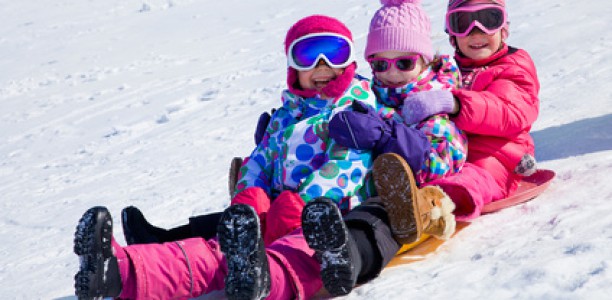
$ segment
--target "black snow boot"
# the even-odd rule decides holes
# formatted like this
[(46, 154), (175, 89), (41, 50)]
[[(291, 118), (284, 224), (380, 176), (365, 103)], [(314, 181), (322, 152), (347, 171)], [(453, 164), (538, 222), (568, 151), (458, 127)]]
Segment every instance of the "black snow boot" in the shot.
[(144, 244), (159, 243), (163, 242), (161, 237), (166, 231), (165, 229), (156, 227), (149, 223), (139, 209), (133, 206), (128, 206), (122, 210), (122, 226), (126, 242), (128, 245), (139, 244)]
[(264, 243), (261, 234), (259, 219), (255, 211), (250, 205), (238, 204), (231, 206), (224, 211), (218, 226), (218, 239), (221, 250), (225, 255), (228, 266), (228, 273), (225, 279), (225, 290), (227, 298), (231, 300), (263, 299), (269, 295), (271, 284), (270, 273)]
[(111, 241), (113, 228), (112, 219), (108, 210), (104, 207), (93, 207), (84, 213), (76, 228), (74, 243), (74, 252), (79, 256), (80, 262), (80, 269), (75, 276), (75, 293), (78, 299), (95, 299), (103, 297), (119, 297), (122, 287), (122, 285), (117, 260), (112, 250)]
[(310, 248), (314, 250), (321, 264), (321, 277), (325, 287), (330, 294), (334, 296), (338, 296), (345, 295), (351, 292), (356, 283), (361, 267), (361, 261), (357, 247), (344, 222), (340, 211), (336, 204), (329, 199), (325, 198), (318, 198), (306, 204), (302, 214), (302, 224), (303, 234)]
[(171, 242), (196, 237), (201, 237), (207, 240), (217, 236), (217, 228), (222, 212), (216, 212), (188, 218), (190, 223), (169, 229), (160, 228), (150, 224), (139, 209), (133, 206), (129, 206), (122, 210), (122, 222), (125, 239), (128, 245), (139, 244), (145, 244)]

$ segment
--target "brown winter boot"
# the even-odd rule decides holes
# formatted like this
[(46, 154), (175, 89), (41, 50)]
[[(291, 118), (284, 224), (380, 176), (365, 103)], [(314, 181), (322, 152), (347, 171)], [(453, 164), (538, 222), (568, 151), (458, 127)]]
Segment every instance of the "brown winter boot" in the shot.
[(448, 196), (438, 187), (431, 186), (418, 189), (411, 169), (401, 156), (393, 153), (388, 153), (379, 156), (374, 162), (373, 171), (375, 186), (388, 214), (391, 228), (396, 240), (402, 244), (408, 244), (419, 240), (422, 234), (429, 234), (437, 238), (446, 239), (454, 233), (456, 221), (453, 214), (454, 204)]
[(231, 162), (231, 163), (228, 176), (228, 187), (230, 198), (231, 200), (235, 194), (235, 190), (238, 179), (240, 170), (241, 167), (243, 162), (243, 158), (239, 157), (234, 157)]
[(423, 225), (423, 233), (431, 235), (437, 238), (446, 240), (455, 232), (456, 226), (455, 216), (452, 213), (455, 208), (454, 204), (448, 195), (438, 186), (426, 186), (418, 191), (419, 197), (417, 203), (419, 207), (420, 218)]

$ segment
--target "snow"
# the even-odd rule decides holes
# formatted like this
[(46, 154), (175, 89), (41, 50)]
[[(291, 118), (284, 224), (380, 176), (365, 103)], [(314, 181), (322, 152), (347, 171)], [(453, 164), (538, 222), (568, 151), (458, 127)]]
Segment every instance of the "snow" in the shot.
[[(114, 232), (120, 243), (125, 245), (118, 216), (123, 206), (136, 205), (153, 223), (166, 227), (184, 224), (189, 216), (222, 210), (228, 203), (227, 172), (232, 157), (248, 155), (253, 147), (253, 131), (259, 114), (278, 105), (280, 93), (285, 85), (285, 61), (282, 44), (287, 28), (299, 18), (316, 13), (328, 14), (343, 20), (354, 33), (357, 49), (364, 49), (369, 19), (379, 6), (379, 1), (329, 0), (290, 1), (272, 0), (215, 2), (188, 0), (108, 0), (102, 1), (44, 0), (36, 1), (2, 1), (0, 13), (0, 299), (74, 299), (73, 277), (78, 269), (78, 258), (73, 252), (73, 235), (79, 218), (90, 206), (106, 205), (116, 219)], [(527, 50), (534, 58), (541, 79), (541, 114), (533, 129), (540, 167), (556, 170), (558, 176), (545, 193), (532, 202), (481, 217), (443, 246), (438, 253), (419, 263), (386, 269), (379, 278), (354, 290), (346, 299), (380, 298), (455, 299), (606, 299), (612, 292), (612, 188), (609, 175), (612, 170), (612, 67), (612, 6), (608, 0), (577, 1), (507, 0), (511, 22), (510, 44)], [(434, 45), (443, 53), (452, 53), (442, 26), (446, 1), (424, 1), (424, 6), (432, 18)], [(360, 74), (371, 75), (363, 58), (359, 56)], [(200, 298), (223, 298), (221, 292)]]

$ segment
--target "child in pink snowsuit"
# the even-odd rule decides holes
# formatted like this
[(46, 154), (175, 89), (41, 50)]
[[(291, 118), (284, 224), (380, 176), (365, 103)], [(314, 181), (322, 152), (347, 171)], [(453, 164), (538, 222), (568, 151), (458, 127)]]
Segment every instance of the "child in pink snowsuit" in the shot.
[[(451, 44), (456, 48), (455, 59), (463, 75), (463, 88), (453, 91), (454, 99), (449, 103), (439, 103), (448, 99), (437, 99), (433, 101), (425, 98), (426, 92), (414, 94), (405, 100), (406, 105), (412, 105), (413, 119), (418, 120), (439, 113), (450, 113), (452, 121), (467, 134), (469, 145), (467, 162), (459, 173), (429, 182), (428, 185), (439, 185), (450, 197), (456, 205), (454, 213), (457, 221), (466, 221), (479, 216), (485, 204), (504, 198), (513, 192), (524, 174), (519, 171), (534, 154), (534, 144), (529, 132), (539, 113), (539, 83), (534, 63), (526, 51), (508, 46), (505, 41), (509, 33), (505, 0), (450, 0), (446, 16), (446, 28)], [(441, 110), (440, 107), (453, 107), (449, 110)]]
[[(116, 243), (112, 235), (112, 217), (105, 207), (92, 207), (82, 217), (75, 233), (74, 250), (80, 257), (80, 269), (75, 278), (75, 288), (78, 299), (90, 299), (98, 297), (119, 297), (123, 299), (187, 299), (225, 288), (229, 299), (259, 299), (267, 296), (271, 299), (307, 299), (320, 290), (319, 263), (305, 241), (299, 228), (304, 197), (315, 197), (324, 191), (326, 196), (340, 200), (346, 196), (351, 196), (362, 185), (371, 163), (370, 152), (337, 145), (327, 137), (325, 117), (330, 117), (340, 110), (350, 109), (350, 104), (358, 100), (366, 105), (377, 105), (368, 80), (355, 78), (355, 65), (351, 34), (344, 24), (333, 18), (315, 15), (300, 20), (288, 31), (285, 45), (289, 60), (288, 77), (289, 91), (284, 94), (286, 109), (275, 114), (261, 143), (282, 152), (268, 153), (264, 146), (259, 147), (244, 165), (238, 193), (222, 216), (218, 228), (218, 239), (191, 238), (163, 243), (141, 244), (122, 247)], [(414, 156), (423, 158), (429, 142), (422, 132), (404, 127), (406, 135), (402, 140), (408, 140), (422, 150)], [(304, 142), (280, 146), (298, 132), (298, 124), (311, 128), (306, 135), (298, 135)], [(271, 158), (277, 163), (271, 168), (263, 170), (261, 166)], [(331, 149), (323, 155), (312, 156), (327, 147)], [(291, 117), (308, 121), (293, 123)], [(248, 262), (257, 261), (256, 265), (245, 265), (245, 258)], [(277, 128), (291, 128), (279, 134)], [(297, 162), (309, 162), (299, 169)], [(289, 165), (280, 165), (284, 160), (293, 162)], [(274, 155), (287, 155), (278, 160)], [(313, 152), (305, 146), (317, 147)], [(324, 187), (314, 184), (328, 182)], [(265, 225), (259, 223), (260, 219), (265, 220)], [(270, 201), (270, 193), (276, 198)], [(282, 170), (294, 170), (287, 173)]]

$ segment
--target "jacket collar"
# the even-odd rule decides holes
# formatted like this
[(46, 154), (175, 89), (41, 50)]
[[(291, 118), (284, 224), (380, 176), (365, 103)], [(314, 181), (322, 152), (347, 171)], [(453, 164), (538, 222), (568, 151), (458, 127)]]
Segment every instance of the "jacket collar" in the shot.
[(479, 60), (475, 60), (464, 56), (461, 52), (457, 51), (454, 57), (458, 64), (462, 68), (472, 68), (472, 69), (490, 65), (492, 62), (501, 58), (508, 54), (509, 49), (508, 45), (504, 43), (500, 50), (491, 56), (485, 59)]

